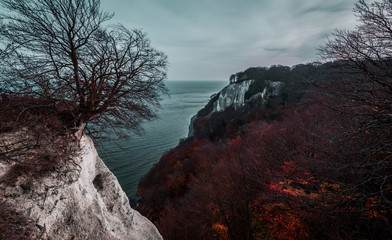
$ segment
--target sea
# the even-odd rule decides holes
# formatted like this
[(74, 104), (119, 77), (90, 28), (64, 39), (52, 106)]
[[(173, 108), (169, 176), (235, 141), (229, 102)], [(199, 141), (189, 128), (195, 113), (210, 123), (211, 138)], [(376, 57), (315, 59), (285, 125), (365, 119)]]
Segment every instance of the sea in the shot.
[(178, 145), (180, 139), (187, 137), (191, 117), (194, 115), (207, 104), (213, 94), (219, 92), (224, 86), (228, 85), (228, 81), (167, 81), (166, 84), (169, 91), (169, 95), (162, 95), (161, 108), (157, 109), (158, 118), (154, 120), (141, 123), (144, 130), (141, 136), (130, 133), (130, 139), (121, 139), (109, 142), (105, 142), (97, 147), (98, 153), (108, 167), (114, 174), (117, 178), (121, 186), (131, 201), (136, 201), (137, 197), (136, 192), (138, 184), (141, 179), (151, 168), (154, 164), (158, 162), (163, 154)]

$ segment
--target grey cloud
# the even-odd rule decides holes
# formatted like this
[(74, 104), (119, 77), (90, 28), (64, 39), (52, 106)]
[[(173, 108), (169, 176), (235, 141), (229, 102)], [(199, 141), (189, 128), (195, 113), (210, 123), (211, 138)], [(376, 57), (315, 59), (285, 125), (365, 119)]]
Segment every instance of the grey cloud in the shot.
[(103, 0), (102, 8), (116, 12), (114, 21), (120, 22), (129, 27), (143, 28), (148, 34), (154, 46), (167, 53), (169, 57), (170, 65), (168, 77), (174, 80), (197, 80), (210, 79), (225, 80), (229, 74), (253, 66), (280, 64), (291, 65), (316, 60), (316, 48), (321, 45), (332, 31), (337, 28), (352, 28), (355, 24), (354, 17), (351, 10), (355, 4), (351, 0), (219, 0)]
[(270, 52), (284, 52), (288, 50), (288, 48), (286, 47), (281, 48), (277, 47), (275, 48), (263, 48), (263, 50)]
[(310, 2), (308, 4), (304, 4), (305, 7), (300, 11), (299, 10), (298, 15), (306, 14), (319, 13), (327, 13), (332, 14), (342, 12), (344, 13), (348, 11), (346, 10), (351, 10), (353, 6), (353, 3), (349, 0), (334, 0), (330, 1), (325, 1), (321, 3), (316, 1)]

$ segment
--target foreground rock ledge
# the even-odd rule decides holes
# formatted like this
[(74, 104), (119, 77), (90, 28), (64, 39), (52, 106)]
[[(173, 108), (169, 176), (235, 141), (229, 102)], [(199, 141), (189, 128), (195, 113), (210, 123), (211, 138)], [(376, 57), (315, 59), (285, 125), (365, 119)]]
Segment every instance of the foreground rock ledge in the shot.
[[(23, 214), (30, 222), (34, 231), (29, 237), (47, 239), (112, 239), (153, 240), (162, 238), (155, 226), (139, 213), (131, 208), (127, 196), (122, 190), (116, 178), (105, 165), (99, 157), (91, 139), (84, 135), (80, 138), (80, 146), (68, 166), (59, 166), (68, 168), (67, 171), (57, 171), (39, 179), (23, 179), (23, 176), (19, 177), (14, 184), (7, 184), (2, 181), (0, 185), (0, 199), (16, 211)], [(4, 176), (11, 167), (1, 162), (0, 171), (0, 176)], [(18, 141), (18, 139), (1, 135), (1, 141)], [(26, 226), (16, 226), (22, 228)]]

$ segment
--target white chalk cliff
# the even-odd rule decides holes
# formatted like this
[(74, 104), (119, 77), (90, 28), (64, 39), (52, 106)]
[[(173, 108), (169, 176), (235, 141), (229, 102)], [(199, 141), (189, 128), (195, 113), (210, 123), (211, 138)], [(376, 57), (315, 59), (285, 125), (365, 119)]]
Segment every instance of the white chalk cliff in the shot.
[[(147, 219), (131, 208), (127, 197), (121, 188), (116, 178), (99, 157), (92, 141), (89, 137), (83, 135), (80, 139), (80, 143), (78, 149), (66, 166), (58, 166), (62, 168), (68, 168), (65, 175), (60, 170), (39, 179), (27, 179), (21, 175), (13, 184), (0, 183), (0, 198), (28, 218), (33, 220), (40, 233), (38, 237), (45, 239), (85, 239), (158, 240), (162, 238), (155, 226)], [(13, 167), (3, 162), (0, 167), (0, 177), (7, 175), (7, 171)], [(2, 135), (0, 139), (0, 145), (11, 142), (20, 140)]]
[(213, 104), (213, 112), (217, 112), (225, 110), (227, 107), (232, 106), (236, 109), (241, 106), (245, 103), (245, 94), (248, 90), (250, 85), (252, 84), (254, 80), (248, 80), (238, 83), (230, 84), (224, 88), (220, 91), (219, 97)]
[(223, 111), (227, 108), (231, 106), (237, 109), (245, 104), (248, 100), (259, 99), (264, 103), (269, 100), (269, 98), (279, 95), (279, 94), (284, 83), (280, 82), (264, 81), (265, 86), (262, 91), (254, 95), (248, 99), (245, 98), (245, 95), (251, 85), (253, 84), (254, 80), (248, 80), (237, 83), (232, 83), (227, 86), (220, 91), (219, 96), (217, 100), (213, 102), (213, 108), (212, 112), (216, 112)]
[(264, 80), (265, 86), (262, 92), (257, 93), (250, 97), (249, 101), (256, 100), (260, 100), (263, 102), (261, 103), (266, 103), (271, 97), (278, 96), (281, 91), (282, 88), (284, 83), (278, 81), (274, 82), (266, 80), (265, 82)]
[[(212, 105), (212, 110), (208, 113), (210, 114), (223, 111), (229, 107), (234, 107), (234, 109), (244, 106), (247, 102), (252, 101), (259, 101), (264, 104), (264, 103), (268, 102), (271, 97), (274, 97), (279, 95), (284, 84), (285, 83), (277, 81), (273, 82), (268, 80), (263, 81), (265, 86), (262, 91), (255, 94), (248, 99), (246, 99), (245, 95), (249, 90), (250, 86), (254, 83), (254, 80), (248, 80), (237, 82), (237, 77), (236, 79), (234, 74), (230, 80), (230, 84), (225, 87), (217, 94), (215, 94), (211, 97)], [(197, 117), (197, 114), (190, 119), (190, 124), (188, 128), (188, 137), (192, 137), (194, 133), (193, 124)], [(214, 99), (218, 95), (218, 96), (214, 101)]]

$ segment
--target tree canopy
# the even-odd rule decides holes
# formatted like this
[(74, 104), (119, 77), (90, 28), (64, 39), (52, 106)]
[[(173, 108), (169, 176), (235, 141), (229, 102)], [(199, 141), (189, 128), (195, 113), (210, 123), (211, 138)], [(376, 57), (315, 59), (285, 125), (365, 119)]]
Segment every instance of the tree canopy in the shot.
[(130, 30), (121, 25), (103, 26), (114, 15), (100, 10), (100, 0), (2, 0), (0, 4), (6, 11), (0, 14), (0, 44), (1, 48), (0, 69), (0, 91), (8, 96), (19, 95), (33, 98), (46, 99), (55, 107), (57, 111), (68, 115), (75, 126), (85, 123), (87, 129), (93, 131), (87, 125), (93, 125), (98, 132), (110, 126), (117, 130), (123, 128), (135, 131), (140, 130), (140, 122), (154, 118), (154, 107), (159, 105), (160, 94), (166, 92), (164, 82), (166, 78), (167, 56), (162, 52), (152, 47), (149, 40), (141, 30)]
[(334, 61), (334, 65), (346, 75), (334, 80), (334, 84), (325, 88), (324, 95), (330, 107), (341, 114), (351, 122), (351, 131), (345, 130), (347, 139), (360, 139), (366, 142), (358, 153), (357, 161), (352, 161), (352, 154), (347, 150), (344, 157), (347, 161), (341, 163), (340, 169), (355, 169), (355, 171), (361, 171), (362, 175), (353, 181), (353, 189), (365, 188), (362, 198), (358, 203), (363, 203), (363, 199), (368, 199), (376, 196), (380, 197), (377, 204), (386, 204), (391, 206), (391, 196), (387, 194), (392, 178), (391, 172), (392, 126), (392, 49), (391, 45), (392, 35), (392, 1), (388, 0), (376, 1), (370, 4), (360, 0), (356, 3), (354, 11), (359, 19), (357, 27), (353, 30), (338, 30), (319, 52), (325, 61)]

